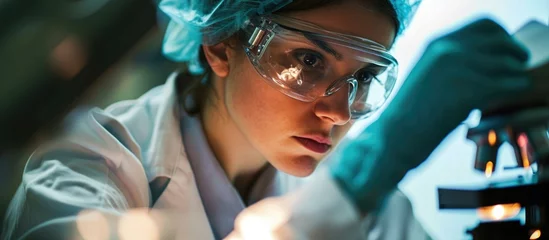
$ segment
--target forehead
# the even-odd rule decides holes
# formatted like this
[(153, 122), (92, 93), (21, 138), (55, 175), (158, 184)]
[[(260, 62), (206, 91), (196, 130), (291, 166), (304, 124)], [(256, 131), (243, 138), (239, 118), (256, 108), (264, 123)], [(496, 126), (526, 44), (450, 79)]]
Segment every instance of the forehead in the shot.
[(395, 26), (390, 17), (384, 13), (377, 11), (365, 4), (368, 0), (359, 0), (353, 1), (349, 0), (334, 4), (331, 4), (317, 8), (306, 10), (289, 12), (285, 13), (280, 13), (280, 15), (287, 16), (303, 20), (314, 24), (331, 31), (357, 36), (369, 39), (384, 45), (388, 50), (393, 43), (396, 31)]

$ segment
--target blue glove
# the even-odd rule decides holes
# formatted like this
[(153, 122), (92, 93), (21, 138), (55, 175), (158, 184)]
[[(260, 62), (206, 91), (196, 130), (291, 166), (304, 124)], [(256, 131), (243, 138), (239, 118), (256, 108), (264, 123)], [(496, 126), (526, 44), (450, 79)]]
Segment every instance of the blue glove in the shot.
[(332, 162), (331, 173), (341, 188), (363, 213), (374, 213), (380, 209), (387, 195), (394, 189), (407, 172), (425, 161), (442, 140), (465, 119), (472, 110), (477, 109), (483, 110), (496, 106), (503, 106), (531, 92), (530, 81), (526, 73), (527, 52), (500, 26), (493, 21), (484, 19), (470, 24), (431, 43), (403, 84), (399, 92), (376, 121), (366, 128), (356, 139), (345, 139), (334, 152), (335, 161)]

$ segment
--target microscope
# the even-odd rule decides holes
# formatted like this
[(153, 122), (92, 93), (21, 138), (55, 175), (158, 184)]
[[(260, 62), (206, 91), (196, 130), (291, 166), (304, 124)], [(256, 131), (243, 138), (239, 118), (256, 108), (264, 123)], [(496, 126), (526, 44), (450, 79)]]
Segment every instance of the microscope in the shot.
[[(468, 129), (467, 138), (475, 144), (477, 148), (474, 164), (474, 169), (489, 178), (494, 174), (498, 160), (498, 152), (503, 143), (507, 143), (512, 147), (516, 161), (516, 168), (525, 168), (530, 173), (508, 181), (494, 182), (483, 187), (462, 189), (448, 188), (438, 188), (439, 209), (477, 209), (478, 214), (488, 220), (480, 222), (476, 227), (466, 230), (473, 240), (495, 240), (508, 239), (512, 240), (543, 239), (549, 239), (549, 93), (538, 92), (521, 100), (517, 99), (515, 106), (497, 107), (483, 112), (478, 126)], [(513, 35), (530, 50), (531, 58), (529, 64), (531, 77), (534, 81), (534, 88), (543, 84), (549, 84), (549, 27), (537, 22), (530, 22)], [(522, 220), (508, 220), (522, 213)]]

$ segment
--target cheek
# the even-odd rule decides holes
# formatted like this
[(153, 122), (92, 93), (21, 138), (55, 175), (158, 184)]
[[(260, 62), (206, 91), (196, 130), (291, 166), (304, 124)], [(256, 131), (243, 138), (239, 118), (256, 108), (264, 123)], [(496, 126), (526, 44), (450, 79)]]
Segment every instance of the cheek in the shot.
[(335, 145), (339, 144), (339, 143), (348, 132), (350, 129), (354, 124), (354, 122), (352, 121), (344, 125), (334, 127), (334, 129), (332, 133), (333, 135)]
[(264, 79), (259, 75), (248, 61), (244, 61), (236, 68), (231, 70), (231, 77), (227, 79), (225, 88), (226, 92), (225, 100), (229, 113), (240, 129), (249, 137), (253, 144), (257, 141), (269, 141), (268, 137), (276, 139), (276, 133), (283, 133), (288, 131), (289, 126), (292, 116), (292, 112), (301, 111), (294, 106), (296, 101), (284, 95), (266, 83)]
[(263, 124), (268, 118), (269, 113), (272, 113), (272, 105), (273, 99), (269, 97), (269, 90), (264, 87), (262, 81), (264, 80), (258, 78), (252, 71), (254, 69), (244, 69), (242, 71), (228, 82), (226, 87), (227, 91), (226, 100), (227, 106), (233, 118), (234, 118), (248, 122), (254, 125), (259, 124)]

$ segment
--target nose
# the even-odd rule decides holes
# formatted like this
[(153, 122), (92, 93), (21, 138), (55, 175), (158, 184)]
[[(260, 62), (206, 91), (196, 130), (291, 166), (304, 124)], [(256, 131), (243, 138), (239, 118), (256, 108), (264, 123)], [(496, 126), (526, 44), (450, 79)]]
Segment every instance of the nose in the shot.
[(343, 125), (350, 121), (351, 117), (350, 107), (349, 104), (350, 84), (346, 84), (334, 93), (332, 95), (318, 98), (315, 102), (314, 108), (314, 112), (316, 116), (325, 121), (327, 121), (335, 125)]

